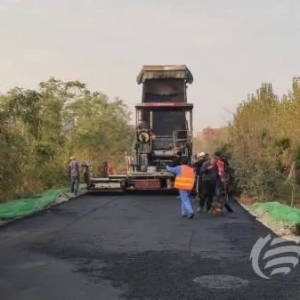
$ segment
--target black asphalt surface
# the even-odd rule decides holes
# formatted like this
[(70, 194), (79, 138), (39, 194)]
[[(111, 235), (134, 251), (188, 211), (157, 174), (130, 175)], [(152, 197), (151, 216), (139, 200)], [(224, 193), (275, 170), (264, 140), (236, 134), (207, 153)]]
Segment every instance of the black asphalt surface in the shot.
[[(266, 280), (259, 277), (253, 271), (249, 257), (253, 245), (257, 239), (271, 233), (267, 229), (257, 222), (237, 204), (233, 204), (235, 213), (220, 218), (205, 214), (197, 214), (192, 221), (180, 216), (180, 204), (176, 196), (141, 195), (89, 195), (63, 204), (46, 213), (0, 228), (0, 300), (115, 300), (119, 299), (142, 300), (224, 300), (300, 299), (300, 274), (298, 266), (288, 276)], [(220, 279), (200, 277), (207, 275), (224, 275)], [(233, 276), (242, 283), (232, 282), (228, 276)], [(223, 287), (223, 283), (226, 278), (227, 282)]]

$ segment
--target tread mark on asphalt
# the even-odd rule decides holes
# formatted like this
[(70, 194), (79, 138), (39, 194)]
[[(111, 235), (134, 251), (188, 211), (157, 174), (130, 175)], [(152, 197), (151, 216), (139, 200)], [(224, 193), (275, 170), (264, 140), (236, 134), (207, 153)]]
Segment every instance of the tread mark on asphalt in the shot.
[(77, 218), (64, 226), (62, 229), (63, 231), (65, 230), (76, 223), (77, 222), (91, 214), (96, 212), (100, 209), (104, 208), (109, 205), (113, 203), (117, 200), (119, 199), (119, 195), (118, 197), (114, 198), (110, 201), (109, 202), (99, 206), (98, 208), (94, 209), (93, 209), (82, 215)]
[(193, 228), (190, 235), (188, 246), (188, 250), (191, 254), (192, 250), (192, 244), (195, 232), (196, 232), (195, 228)]

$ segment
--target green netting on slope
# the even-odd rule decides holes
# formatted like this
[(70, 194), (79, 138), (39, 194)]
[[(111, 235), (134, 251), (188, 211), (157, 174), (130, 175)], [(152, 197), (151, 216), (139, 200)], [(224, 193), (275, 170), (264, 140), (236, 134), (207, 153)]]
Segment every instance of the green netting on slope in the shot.
[[(8, 219), (22, 217), (27, 216), (40, 210), (54, 202), (58, 197), (65, 193), (69, 192), (69, 189), (65, 188), (63, 189), (55, 189), (49, 190), (42, 194), (42, 196), (34, 198), (20, 199), (1, 204), (0, 205), (0, 219)], [(85, 183), (80, 185), (80, 191), (86, 187)]]
[(262, 210), (268, 213), (271, 218), (275, 221), (282, 222), (289, 225), (293, 225), (300, 224), (300, 211), (299, 209), (290, 207), (286, 205), (281, 204), (277, 202), (267, 202), (265, 203), (258, 203), (248, 207), (250, 211), (254, 211)]

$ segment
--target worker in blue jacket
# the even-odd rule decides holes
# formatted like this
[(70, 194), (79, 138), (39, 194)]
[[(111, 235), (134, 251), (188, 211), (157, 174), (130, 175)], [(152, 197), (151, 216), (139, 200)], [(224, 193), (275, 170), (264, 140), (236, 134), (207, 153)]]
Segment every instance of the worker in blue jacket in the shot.
[(195, 180), (195, 176), (193, 168), (192, 169), (189, 165), (188, 167), (188, 161), (187, 157), (182, 157), (181, 160), (181, 164), (178, 166), (172, 167), (166, 166), (167, 171), (172, 173), (176, 176), (174, 184), (174, 188), (178, 189), (179, 191), (180, 196), (181, 200), (181, 212), (182, 216), (187, 217), (191, 220), (194, 216), (194, 213), (189, 196), (190, 192), (193, 188)]

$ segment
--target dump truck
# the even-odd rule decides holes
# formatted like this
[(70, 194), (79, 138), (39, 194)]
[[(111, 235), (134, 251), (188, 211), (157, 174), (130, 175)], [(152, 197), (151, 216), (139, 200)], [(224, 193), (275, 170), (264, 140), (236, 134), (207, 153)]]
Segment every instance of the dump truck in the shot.
[(192, 163), (193, 155), (193, 104), (187, 102), (187, 86), (193, 82), (193, 76), (189, 69), (184, 65), (144, 65), (137, 77), (137, 83), (142, 85), (142, 96), (141, 103), (135, 105), (136, 118), (135, 133), (135, 141), (132, 153), (126, 155), (127, 173), (120, 175), (111, 175), (106, 178), (95, 178), (90, 176), (88, 186), (90, 190), (115, 189), (158, 190), (173, 189), (174, 175), (166, 171), (166, 165), (172, 162), (177, 152), (181, 151), (182, 155), (187, 157), (190, 163)]

